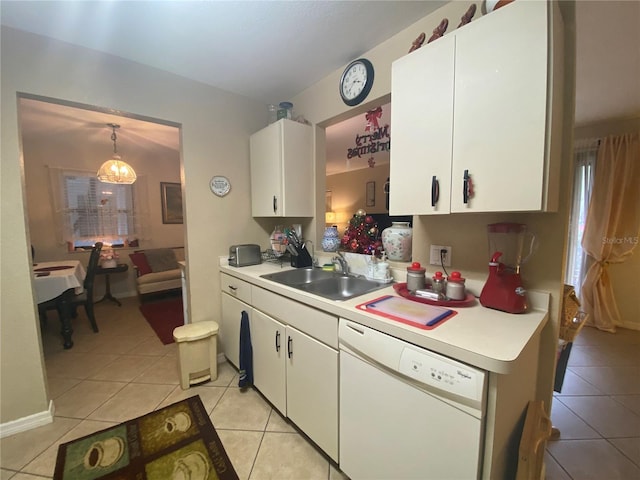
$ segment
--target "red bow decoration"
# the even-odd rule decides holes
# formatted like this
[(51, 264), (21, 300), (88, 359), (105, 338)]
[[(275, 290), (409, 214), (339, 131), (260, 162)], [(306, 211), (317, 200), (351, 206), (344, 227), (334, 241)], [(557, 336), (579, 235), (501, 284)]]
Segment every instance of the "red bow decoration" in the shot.
[(370, 168), (374, 168), (375, 164), (375, 161), (373, 157), (370, 157), (368, 160), (368, 164)]
[(380, 106), (375, 109), (368, 111), (365, 116), (367, 121), (366, 127), (365, 128), (365, 132), (370, 132), (372, 125), (375, 129), (379, 128), (378, 120), (382, 115), (382, 109)]

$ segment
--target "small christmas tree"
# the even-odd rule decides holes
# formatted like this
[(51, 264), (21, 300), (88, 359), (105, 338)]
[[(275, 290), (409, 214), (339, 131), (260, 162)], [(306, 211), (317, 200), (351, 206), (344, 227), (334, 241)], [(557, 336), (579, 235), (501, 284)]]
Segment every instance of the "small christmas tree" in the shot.
[(379, 232), (377, 224), (371, 216), (366, 214), (365, 210), (359, 209), (352, 218), (341, 240), (341, 246), (343, 250), (350, 252), (371, 255), (381, 256), (383, 248), (382, 243), (379, 237)]

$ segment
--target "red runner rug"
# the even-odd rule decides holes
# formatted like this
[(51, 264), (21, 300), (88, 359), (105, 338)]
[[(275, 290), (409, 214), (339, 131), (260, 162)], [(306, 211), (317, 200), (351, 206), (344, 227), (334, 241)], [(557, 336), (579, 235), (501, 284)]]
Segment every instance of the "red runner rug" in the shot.
[(140, 310), (143, 315), (163, 344), (169, 344), (174, 342), (173, 331), (175, 328), (184, 324), (182, 297), (178, 297), (160, 301), (147, 303), (140, 305)]

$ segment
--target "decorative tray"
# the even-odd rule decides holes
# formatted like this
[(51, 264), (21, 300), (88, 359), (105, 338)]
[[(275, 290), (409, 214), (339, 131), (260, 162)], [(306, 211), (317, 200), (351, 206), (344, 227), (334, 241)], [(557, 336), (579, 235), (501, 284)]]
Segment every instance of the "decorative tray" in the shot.
[(474, 305), (476, 299), (473, 294), (467, 292), (465, 300), (433, 300), (412, 294), (406, 287), (406, 282), (402, 283), (398, 283), (393, 285), (394, 290), (401, 296), (410, 300), (422, 303), (439, 306), (452, 307), (466, 307)]

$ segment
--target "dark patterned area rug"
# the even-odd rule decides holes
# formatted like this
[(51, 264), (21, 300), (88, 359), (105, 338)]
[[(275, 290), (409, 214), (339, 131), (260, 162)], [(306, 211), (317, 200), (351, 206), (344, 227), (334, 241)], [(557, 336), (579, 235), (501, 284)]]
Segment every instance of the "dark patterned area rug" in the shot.
[(173, 331), (175, 328), (184, 324), (183, 308), (182, 297), (175, 297), (165, 300), (143, 304), (139, 307), (141, 312), (156, 334), (163, 344), (169, 344), (174, 342)]
[(53, 480), (131, 479), (144, 480), (188, 479), (195, 480), (238, 480), (237, 475), (209, 418), (200, 398), (198, 395), (137, 418), (64, 444), (59, 446)]

